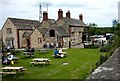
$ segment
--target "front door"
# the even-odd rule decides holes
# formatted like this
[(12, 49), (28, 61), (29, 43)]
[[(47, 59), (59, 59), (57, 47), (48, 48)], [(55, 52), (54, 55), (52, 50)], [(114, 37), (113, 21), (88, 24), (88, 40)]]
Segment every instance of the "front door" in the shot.
[(30, 39), (27, 39), (27, 47), (30, 47)]

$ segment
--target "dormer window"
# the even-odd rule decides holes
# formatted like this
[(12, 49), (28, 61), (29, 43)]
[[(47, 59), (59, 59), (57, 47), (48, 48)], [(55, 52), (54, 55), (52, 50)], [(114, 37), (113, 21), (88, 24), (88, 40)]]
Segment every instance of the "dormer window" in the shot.
[(7, 33), (8, 35), (12, 34), (12, 28), (7, 28)]

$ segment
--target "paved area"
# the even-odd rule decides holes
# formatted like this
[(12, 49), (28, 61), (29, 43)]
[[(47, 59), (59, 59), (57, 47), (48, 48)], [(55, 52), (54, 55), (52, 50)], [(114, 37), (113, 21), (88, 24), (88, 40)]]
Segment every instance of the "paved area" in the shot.
[(120, 81), (120, 47), (119, 47), (108, 60), (95, 70), (87, 79), (87, 80), (84, 81)]

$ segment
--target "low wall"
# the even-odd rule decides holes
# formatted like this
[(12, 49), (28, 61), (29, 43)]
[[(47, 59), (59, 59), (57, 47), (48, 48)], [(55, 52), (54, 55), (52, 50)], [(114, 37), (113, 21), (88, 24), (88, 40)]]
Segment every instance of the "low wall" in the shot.
[(109, 59), (100, 66), (97, 68), (95, 70), (85, 81), (120, 81), (120, 46), (119, 48), (115, 50), (115, 51)]

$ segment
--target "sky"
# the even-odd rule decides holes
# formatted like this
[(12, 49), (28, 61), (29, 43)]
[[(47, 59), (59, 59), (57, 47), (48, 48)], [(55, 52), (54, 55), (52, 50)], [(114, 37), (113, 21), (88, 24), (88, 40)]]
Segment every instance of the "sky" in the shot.
[[(30, 19), (35, 20), (39, 20), (39, 5), (40, 3), (42, 7), (42, 11), (47, 11), (48, 9), (48, 18), (57, 20), (58, 16), (58, 10), (61, 9), (63, 10), (63, 14), (64, 18), (66, 16), (66, 12), (69, 10), (71, 14), (71, 18), (79, 19), (79, 14), (83, 14), (83, 20), (85, 24), (94, 23), (96, 23), (98, 27), (110, 27), (112, 26), (112, 22), (114, 19), (118, 19), (118, 1), (120, 0), (0, 0), (0, 28), (2, 28), (5, 22), (8, 17), (17, 18)], [(48, 7), (47, 9), (47, 5), (48, 3)]]

